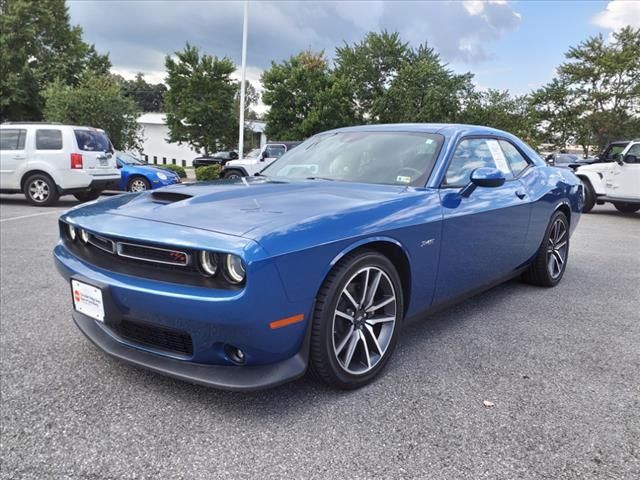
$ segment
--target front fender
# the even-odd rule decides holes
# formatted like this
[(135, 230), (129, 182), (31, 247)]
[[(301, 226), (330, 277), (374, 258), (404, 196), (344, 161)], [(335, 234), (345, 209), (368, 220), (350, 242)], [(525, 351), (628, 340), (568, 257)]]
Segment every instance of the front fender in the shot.
[(576, 171), (576, 176), (583, 182), (588, 181), (591, 185), (596, 195), (605, 195), (606, 193), (604, 182), (604, 180), (599, 172), (585, 171), (581, 171), (579, 169), (577, 173)]

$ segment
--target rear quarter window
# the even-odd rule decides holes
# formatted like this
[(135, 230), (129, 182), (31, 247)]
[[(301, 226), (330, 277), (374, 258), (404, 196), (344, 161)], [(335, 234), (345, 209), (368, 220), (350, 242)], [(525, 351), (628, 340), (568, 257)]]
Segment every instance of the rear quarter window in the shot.
[(99, 151), (103, 152), (112, 151), (111, 142), (105, 133), (95, 130), (74, 130), (75, 137), (78, 145), (78, 148), (83, 151)]
[(36, 150), (60, 150), (63, 148), (62, 131), (57, 129), (37, 129), (36, 132)]

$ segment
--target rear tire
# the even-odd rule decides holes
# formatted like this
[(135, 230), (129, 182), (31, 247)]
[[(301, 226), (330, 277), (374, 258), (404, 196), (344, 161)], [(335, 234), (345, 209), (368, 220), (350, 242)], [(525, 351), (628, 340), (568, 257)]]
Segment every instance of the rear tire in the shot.
[(370, 383), (385, 367), (395, 348), (404, 312), (402, 285), (398, 273), (389, 259), (375, 251), (364, 250), (346, 256), (335, 266), (322, 285), (317, 296), (311, 328), (310, 371), (328, 385), (342, 389), (355, 389)]
[(623, 213), (634, 213), (640, 210), (640, 205), (628, 203), (620, 202), (615, 202), (614, 205), (617, 210)]
[(582, 180), (584, 195), (584, 203), (582, 213), (589, 213), (593, 208), (596, 202), (596, 197), (595, 192), (593, 188), (588, 180)]
[(78, 201), (82, 202), (86, 202), (96, 200), (101, 194), (101, 192), (96, 190), (90, 190), (86, 192), (79, 192), (74, 194), (74, 196)]
[(23, 191), (29, 203), (36, 206), (52, 206), (59, 200), (59, 193), (55, 182), (47, 174), (35, 174), (28, 177), (24, 184)]
[(563, 277), (566, 267), (569, 251), (569, 223), (565, 214), (560, 211), (556, 211), (552, 217), (534, 260), (523, 276), (524, 281), (533, 285), (551, 287), (557, 285)]

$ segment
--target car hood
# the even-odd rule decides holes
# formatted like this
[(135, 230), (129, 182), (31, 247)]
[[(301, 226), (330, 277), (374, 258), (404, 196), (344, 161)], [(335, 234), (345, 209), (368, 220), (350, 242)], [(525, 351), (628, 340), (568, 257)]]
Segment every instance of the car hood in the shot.
[(294, 182), (273, 180), (262, 177), (244, 179), (177, 185), (139, 194), (123, 195), (88, 205), (86, 213), (106, 213), (179, 225), (254, 239), (277, 229), (343, 213), (351, 210), (358, 211), (398, 199), (406, 188), (402, 186), (378, 185), (312, 180)]

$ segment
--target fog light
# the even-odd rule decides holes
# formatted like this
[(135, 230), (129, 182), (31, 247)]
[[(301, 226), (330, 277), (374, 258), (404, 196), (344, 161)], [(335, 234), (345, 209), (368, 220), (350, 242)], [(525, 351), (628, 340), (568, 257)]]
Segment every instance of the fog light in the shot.
[(80, 229), (80, 238), (81, 242), (86, 244), (88, 242), (89, 238), (89, 234), (86, 230), (82, 229)]
[(77, 234), (76, 229), (73, 225), (69, 224), (67, 224), (67, 228), (69, 237), (71, 241), (75, 241), (77, 237)]
[(225, 345), (224, 350), (227, 356), (233, 363), (238, 364), (244, 364), (246, 358), (244, 352), (240, 349), (231, 345)]

